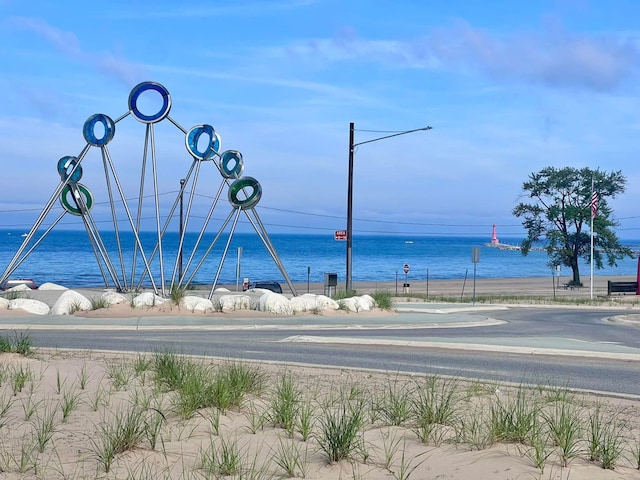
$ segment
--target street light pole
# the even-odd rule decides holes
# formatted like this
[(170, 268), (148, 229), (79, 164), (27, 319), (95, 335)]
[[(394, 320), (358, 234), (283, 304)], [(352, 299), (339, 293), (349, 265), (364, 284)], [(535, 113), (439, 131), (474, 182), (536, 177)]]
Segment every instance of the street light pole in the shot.
[(353, 231), (353, 180), (354, 158), (354, 148), (361, 145), (419, 131), (423, 131), (432, 130), (431, 126), (424, 127), (392, 134), (377, 138), (372, 139), (357, 143), (354, 143), (354, 122), (350, 122), (349, 143), (348, 187), (347, 200), (347, 224), (346, 228), (347, 232), (346, 239), (346, 276), (345, 289), (347, 294), (352, 291), (352, 253)]
[(352, 231), (353, 185), (354, 153), (354, 122), (350, 122), (349, 145), (349, 154), (348, 177), (347, 211), (347, 223), (346, 228), (347, 232), (346, 239), (346, 280), (345, 291), (348, 296), (352, 289)]

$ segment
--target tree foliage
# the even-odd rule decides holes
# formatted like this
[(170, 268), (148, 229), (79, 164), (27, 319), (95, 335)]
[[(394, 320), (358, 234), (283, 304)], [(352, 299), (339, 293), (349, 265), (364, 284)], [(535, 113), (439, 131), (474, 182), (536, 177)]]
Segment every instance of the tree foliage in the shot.
[[(529, 201), (518, 203), (513, 210), (514, 216), (523, 218), (522, 223), (528, 234), (521, 246), (521, 253), (526, 256), (536, 242), (542, 242), (550, 258), (549, 265), (553, 267), (560, 265), (571, 267), (573, 275), (572, 284), (581, 285), (578, 261), (582, 256), (587, 262), (593, 261), (596, 268), (602, 269), (605, 257), (608, 265), (615, 266), (617, 260), (632, 256), (631, 250), (621, 245), (613, 228), (619, 224), (612, 218), (612, 211), (607, 202), (607, 198), (614, 198), (625, 191), (626, 179), (620, 171), (608, 172), (586, 168), (578, 169), (567, 167), (560, 169), (546, 167), (539, 172), (530, 174), (527, 181), (523, 183), (524, 197), (528, 197)], [(592, 181), (598, 195), (597, 214), (593, 219), (594, 245), (593, 259), (590, 258)]]

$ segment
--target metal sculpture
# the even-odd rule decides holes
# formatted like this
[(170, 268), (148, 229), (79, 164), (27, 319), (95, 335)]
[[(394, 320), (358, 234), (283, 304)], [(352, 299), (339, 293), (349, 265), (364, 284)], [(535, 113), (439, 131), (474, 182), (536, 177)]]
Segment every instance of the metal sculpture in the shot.
[[(297, 294), (255, 208), (262, 196), (262, 187), (254, 177), (243, 176), (244, 164), (242, 154), (235, 150), (220, 151), (220, 137), (213, 127), (207, 124), (198, 125), (187, 131), (169, 116), (172, 104), (169, 92), (163, 85), (153, 82), (142, 82), (133, 88), (128, 99), (128, 112), (114, 120), (103, 114), (94, 114), (83, 125), (83, 135), (87, 143), (78, 156), (65, 156), (58, 161), (57, 166), (60, 182), (16, 253), (0, 278), (0, 284), (4, 283), (67, 213), (81, 217), (106, 287), (111, 283), (120, 291), (139, 289), (147, 278), (155, 294), (167, 296), (167, 289), (186, 288), (205, 264), (210, 254), (231, 222), (230, 231), (212, 282), (209, 297), (213, 296), (240, 214), (245, 215), (285, 279), (293, 294)], [(168, 121), (184, 134), (186, 150), (192, 158), (190, 167), (180, 182), (180, 189), (167, 216), (161, 217), (158, 184), (158, 171), (154, 125), (164, 120)], [(110, 153), (108, 144), (114, 139), (117, 124), (129, 116), (146, 125), (137, 208), (134, 216)], [(82, 161), (92, 147), (100, 150), (118, 254), (116, 263), (107, 250), (91, 211), (95, 201), (89, 188), (79, 182), (83, 177)], [(217, 167), (222, 179), (184, 268), (181, 262), (185, 247), (185, 236), (192, 209), (202, 165), (210, 161)], [(189, 194), (184, 222), (181, 226), (176, 259), (168, 279), (169, 271), (164, 264), (163, 238), (189, 184)], [(152, 169), (155, 231), (155, 246), (150, 252), (144, 248), (140, 237), (147, 164), (150, 159)], [(231, 210), (201, 258), (196, 259), (196, 253), (201, 245), (225, 186)], [(126, 269), (116, 211), (116, 202), (122, 205), (129, 226), (135, 240), (129, 273)], [(162, 106), (153, 114), (144, 114), (138, 106), (139, 97), (146, 92), (154, 92), (162, 97)], [(28, 247), (57, 201), (62, 205), (63, 211), (43, 233)], [(150, 264), (157, 255), (159, 264), (156, 278)], [(141, 261), (143, 271), (138, 274), (135, 267)]]

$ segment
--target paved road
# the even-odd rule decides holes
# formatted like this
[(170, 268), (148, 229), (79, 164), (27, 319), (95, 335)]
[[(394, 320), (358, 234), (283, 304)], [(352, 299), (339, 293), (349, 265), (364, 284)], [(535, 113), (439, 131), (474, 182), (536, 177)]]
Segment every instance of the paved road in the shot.
[[(358, 324), (358, 315), (348, 319), (332, 320), (321, 317), (290, 318), (279, 322), (256, 319), (204, 325), (192, 329), (195, 320), (182, 318), (120, 321), (122, 330), (80, 330), (88, 324), (67, 317), (59, 321), (63, 324), (77, 322), (71, 328), (45, 329), (29, 327), (35, 343), (42, 347), (147, 351), (152, 352), (168, 348), (185, 353), (258, 360), (421, 373), (457, 375), (488, 380), (548, 384), (623, 394), (640, 395), (640, 324), (612, 322), (612, 318), (629, 312), (624, 310), (601, 310), (533, 308), (495, 309), (483, 308), (464, 313), (439, 314), (427, 313), (407, 313), (387, 318), (369, 320), (369, 325)], [(487, 318), (500, 319), (505, 323), (486, 322)], [(459, 326), (476, 324), (480, 326), (465, 328)]]
[[(187, 353), (210, 355), (222, 357), (345, 367), (368, 368), (391, 371), (455, 375), (489, 380), (549, 384), (592, 390), (640, 395), (640, 362), (545, 355), (529, 355), (430, 348), (367, 345), (281, 342), (283, 338), (300, 334), (300, 330), (238, 332), (234, 331), (181, 332), (157, 331), (103, 331), (98, 335), (94, 332), (53, 331), (31, 331), (35, 344), (45, 347), (145, 351), (151, 352), (166, 349)], [(353, 331), (333, 331), (334, 336), (353, 335)]]

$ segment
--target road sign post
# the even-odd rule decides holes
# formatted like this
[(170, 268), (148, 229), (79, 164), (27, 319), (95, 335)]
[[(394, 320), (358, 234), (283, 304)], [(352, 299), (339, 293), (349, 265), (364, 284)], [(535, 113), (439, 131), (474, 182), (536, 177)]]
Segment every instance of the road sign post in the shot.
[(403, 290), (404, 294), (409, 293), (409, 289), (410, 285), (408, 282), (408, 274), (410, 270), (410, 268), (409, 264), (405, 263), (403, 266), (403, 270), (405, 274), (405, 282), (403, 286)]
[(472, 303), (475, 307), (476, 285), (476, 267), (480, 260), (480, 248), (478, 247), (473, 247), (472, 254), (472, 261), (474, 265), (473, 291)]

